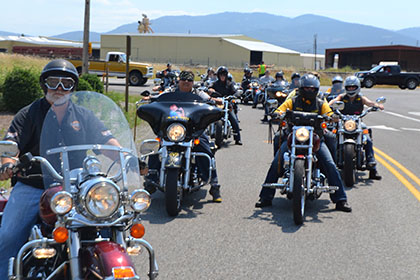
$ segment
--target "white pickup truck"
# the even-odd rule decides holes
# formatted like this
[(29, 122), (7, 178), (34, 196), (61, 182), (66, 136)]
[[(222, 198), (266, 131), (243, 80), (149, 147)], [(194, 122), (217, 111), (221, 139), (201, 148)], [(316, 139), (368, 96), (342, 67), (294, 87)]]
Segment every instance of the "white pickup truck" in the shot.
[[(108, 65), (108, 70), (109, 76), (112, 76), (121, 78), (125, 78), (126, 74), (126, 64), (127, 58), (125, 53), (121, 52), (108, 52), (105, 60), (93, 60), (89, 61), (89, 73), (94, 74), (101, 76), (106, 73), (106, 68)], [(153, 76), (153, 67), (148, 64), (143, 63), (133, 62), (130, 59), (129, 68), (129, 79), (130, 85), (135, 86), (145, 85), (146, 81)], [(82, 70), (82, 60), (69, 60), (75, 66), (80, 74)]]

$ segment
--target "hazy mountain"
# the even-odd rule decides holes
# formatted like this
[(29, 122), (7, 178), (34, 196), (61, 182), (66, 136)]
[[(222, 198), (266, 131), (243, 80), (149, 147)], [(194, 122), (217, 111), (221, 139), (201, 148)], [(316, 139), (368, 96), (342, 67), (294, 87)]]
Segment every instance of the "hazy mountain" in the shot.
[(4, 31), (0, 31), (0, 36), (17, 36), (22, 34), (8, 32)]
[[(57, 35), (51, 36), (51, 37), (68, 40), (77, 41), (83, 41), (83, 31), (75, 31), (73, 32), (69, 32)], [(89, 32), (89, 41), (94, 42), (100, 42), (100, 37), (101, 33), (93, 32)]]
[[(324, 53), (326, 48), (333, 48), (398, 44), (415, 46), (420, 37), (420, 28), (410, 28), (397, 31), (393, 31), (366, 25), (345, 22), (322, 16), (308, 14), (293, 18), (263, 13), (247, 13), (226, 12), (201, 16), (166, 16), (151, 20), (151, 27), (155, 33), (229, 34), (241, 34), (300, 52), (314, 52), (314, 35), (317, 34), (317, 53)], [(120, 26), (104, 34), (129, 33), (137, 33), (138, 22)], [(82, 41), (83, 31), (76, 31), (53, 36), (59, 38)], [(100, 33), (91, 32), (90, 41), (100, 41)]]

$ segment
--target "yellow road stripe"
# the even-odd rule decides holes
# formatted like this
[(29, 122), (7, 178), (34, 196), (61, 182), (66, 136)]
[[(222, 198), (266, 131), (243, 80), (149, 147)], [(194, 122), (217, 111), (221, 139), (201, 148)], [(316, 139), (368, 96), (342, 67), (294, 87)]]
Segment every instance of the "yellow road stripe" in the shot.
[(420, 201), (420, 192), (405, 178), (394, 168), (380, 156), (376, 155), (375, 158), (391, 172), (397, 179), (401, 181), (410, 192)]
[(389, 156), (382, 151), (374, 147), (374, 151), (382, 156), (390, 162), (396, 166), (402, 171), (410, 177), (416, 184), (420, 186), (420, 179), (394, 159)]

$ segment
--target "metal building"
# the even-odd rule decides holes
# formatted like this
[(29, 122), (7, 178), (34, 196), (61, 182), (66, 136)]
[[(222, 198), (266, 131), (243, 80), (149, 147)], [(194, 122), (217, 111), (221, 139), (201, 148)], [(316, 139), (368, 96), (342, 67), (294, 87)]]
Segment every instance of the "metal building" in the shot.
[(135, 61), (145, 61), (155, 63), (167, 63), (216, 66), (223, 65), (237, 67), (243, 67), (246, 65), (255, 65), (263, 61), (268, 65), (272, 64), (285, 67), (292, 66), (290, 67), (302, 68), (302, 61), (298, 52), (267, 43), (242, 35), (209, 35), (187, 34), (103, 34), (101, 37), (101, 58), (104, 58), (107, 52), (112, 51), (126, 51), (126, 37), (131, 35), (131, 59)]
[(402, 69), (408, 71), (420, 71), (420, 47), (401, 45), (390, 45), (386, 46), (356, 47), (346, 48), (326, 49), (325, 56), (325, 68), (333, 67), (334, 57), (338, 54), (338, 68), (349, 66), (355, 69), (368, 70), (372, 68), (372, 65), (377, 65), (382, 61), (387, 61), (398, 62)]

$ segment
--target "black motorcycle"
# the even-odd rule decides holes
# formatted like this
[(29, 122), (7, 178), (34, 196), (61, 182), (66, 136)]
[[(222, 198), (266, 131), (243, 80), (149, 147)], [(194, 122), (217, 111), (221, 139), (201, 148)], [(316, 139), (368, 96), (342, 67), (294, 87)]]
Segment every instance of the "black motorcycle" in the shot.
[[(202, 102), (197, 95), (190, 93), (180, 93), (176, 92), (162, 95), (153, 102), (149, 104), (142, 105), (137, 110), (137, 115), (142, 119), (148, 122), (158, 139), (145, 140), (141, 145), (140, 152), (143, 156), (158, 155), (161, 161), (159, 170), (148, 169), (150, 173), (159, 174), (159, 178), (158, 189), (165, 193), (166, 207), (167, 213), (171, 216), (177, 216), (180, 210), (183, 194), (199, 189), (208, 183), (210, 179), (212, 170), (215, 169), (215, 162), (208, 154), (200, 152), (193, 152), (194, 146), (199, 144), (201, 136), (209, 124), (218, 121), (223, 115), (220, 109)], [(200, 157), (208, 161), (209, 167), (207, 179), (203, 179), (196, 164)]]

